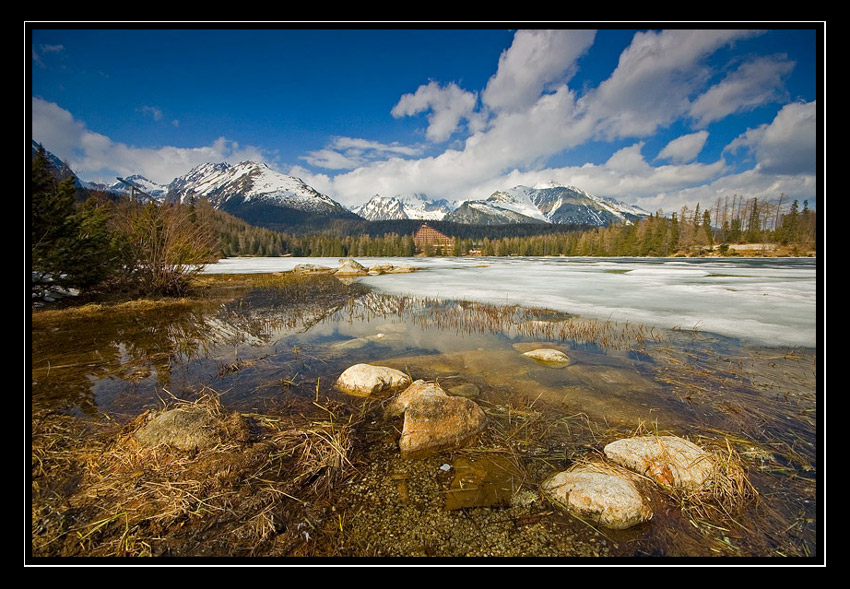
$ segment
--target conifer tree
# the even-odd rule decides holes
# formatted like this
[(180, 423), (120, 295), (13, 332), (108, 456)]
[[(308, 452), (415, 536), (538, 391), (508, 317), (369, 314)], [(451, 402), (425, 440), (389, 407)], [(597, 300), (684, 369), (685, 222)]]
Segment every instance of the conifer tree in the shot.
[(42, 290), (48, 284), (84, 289), (92, 287), (102, 282), (114, 272), (117, 262), (114, 237), (109, 230), (110, 211), (107, 205), (97, 203), (93, 198), (78, 206), (76, 197), (77, 191), (73, 176), (68, 176), (61, 180), (57, 180), (50, 168), (45, 152), (40, 145), (33, 162), (29, 189), (30, 229), (30, 248), (33, 285), (37, 290)]

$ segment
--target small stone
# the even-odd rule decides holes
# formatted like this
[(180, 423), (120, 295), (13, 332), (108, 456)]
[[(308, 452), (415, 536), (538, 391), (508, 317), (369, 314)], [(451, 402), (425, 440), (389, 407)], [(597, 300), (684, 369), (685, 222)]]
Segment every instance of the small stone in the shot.
[(614, 529), (625, 529), (646, 521), (652, 517), (651, 509), (633, 483), (621, 477), (585, 468), (560, 472), (545, 480), (541, 487), (545, 496), (557, 505), (584, 519)]
[(332, 273), (336, 271), (335, 269), (329, 267), (312, 264), (298, 264), (294, 266), (292, 272), (302, 274), (328, 274)]
[(415, 381), (388, 404), (385, 410), (385, 414), (389, 417), (396, 417), (401, 415), (405, 412), (409, 405), (426, 396), (432, 395), (443, 396), (447, 396), (445, 392), (438, 383), (425, 381), (420, 379)]
[(386, 408), (386, 416), (393, 417), (404, 414), (403, 430), (399, 442), (402, 458), (423, 458), (445, 449), (462, 447), (486, 426), (486, 415), (475, 402), (465, 398), (449, 396), (438, 383), (417, 380), (395, 398)]
[(361, 264), (355, 260), (351, 259), (339, 259), (339, 266), (334, 274), (337, 276), (363, 276), (368, 274), (367, 269)]
[(404, 424), (399, 443), (402, 458), (424, 458), (446, 449), (456, 449), (464, 446), (483, 430), (486, 424), (486, 415), (475, 402), (465, 398), (444, 395), (429, 394), (421, 397), (406, 407), (404, 414)]

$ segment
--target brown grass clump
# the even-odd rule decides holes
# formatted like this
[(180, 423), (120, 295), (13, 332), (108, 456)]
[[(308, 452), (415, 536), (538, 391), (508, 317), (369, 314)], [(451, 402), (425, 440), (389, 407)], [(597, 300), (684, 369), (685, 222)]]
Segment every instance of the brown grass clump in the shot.
[(350, 458), (353, 423), (338, 424), (331, 420), (277, 419), (266, 416), (237, 414), (224, 410), (215, 395), (206, 395), (194, 403), (179, 402), (167, 409), (206, 413), (209, 418), (202, 426), (214, 430), (213, 442), (179, 448), (171, 443), (148, 439), (138, 433), (166, 411), (144, 414), (118, 431), (111, 425), (96, 438), (76, 421), (55, 415), (35, 418), (32, 455), (32, 556), (196, 556), (289, 555), (305, 541), (300, 529), (303, 522), (317, 522), (317, 516), (307, 512), (353, 470)]

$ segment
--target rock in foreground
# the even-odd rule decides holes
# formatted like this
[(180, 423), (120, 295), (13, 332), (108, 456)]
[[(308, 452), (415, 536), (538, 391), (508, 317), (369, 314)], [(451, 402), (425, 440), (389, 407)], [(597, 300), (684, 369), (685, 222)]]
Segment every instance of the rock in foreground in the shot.
[(398, 370), (386, 367), (367, 364), (357, 364), (348, 368), (341, 374), (336, 383), (336, 387), (342, 392), (357, 396), (367, 396), (385, 393), (394, 393), (405, 388), (410, 385), (411, 380), (408, 375)]
[(461, 397), (449, 396), (438, 384), (418, 380), (399, 395), (387, 408), (388, 415), (397, 415), (404, 414), (404, 422), (399, 444), (402, 458), (424, 458), (443, 450), (460, 448), (469, 442), (486, 427), (486, 414), (473, 400)]
[(212, 447), (224, 441), (245, 441), (249, 436), (247, 421), (239, 413), (224, 414), (205, 404), (196, 404), (177, 407), (157, 414), (135, 432), (134, 436), (142, 445), (151, 447), (163, 444), (185, 451), (201, 450)]
[(614, 475), (595, 471), (587, 467), (570, 471), (559, 472), (546, 480), (541, 485), (544, 494), (550, 501), (583, 519), (614, 529), (625, 529), (646, 521), (652, 517), (652, 511), (634, 484), (630, 481)]
[(605, 446), (604, 451), (607, 458), (638, 473), (648, 476), (657, 483), (665, 487), (688, 490), (697, 490), (709, 484), (715, 471), (715, 464), (711, 455), (698, 446), (684, 439), (674, 436), (642, 436), (618, 440)]

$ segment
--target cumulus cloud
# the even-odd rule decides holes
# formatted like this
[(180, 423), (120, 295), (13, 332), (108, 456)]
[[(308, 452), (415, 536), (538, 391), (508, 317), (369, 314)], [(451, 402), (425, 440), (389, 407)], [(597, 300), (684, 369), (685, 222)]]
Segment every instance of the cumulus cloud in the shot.
[(676, 163), (682, 163), (691, 161), (697, 157), (703, 148), (708, 137), (708, 132), (704, 131), (693, 133), (679, 137), (669, 142), (658, 154), (658, 159), (668, 159)]
[[(673, 31), (637, 33), (609, 78), (580, 97), (568, 84), (578, 65), (578, 60), (594, 42), (594, 31), (517, 31), (513, 45), (501, 55), (498, 70), (482, 93), (482, 114), (487, 122), (472, 129), (461, 149), (450, 149), (428, 158), (374, 162), (333, 178), (333, 188), (338, 198), (357, 201), (378, 193), (426, 192), (434, 197), (461, 198), (484, 198), (491, 186), (526, 173), (535, 178), (561, 177), (561, 182), (574, 178), (574, 185), (605, 195), (639, 198), (653, 193), (652, 182), (659, 182), (662, 189), (679, 189), (687, 181), (710, 181), (726, 166), (722, 160), (709, 165), (689, 164), (701, 150), (707, 138), (706, 132), (697, 132), (670, 143), (662, 154), (673, 165), (653, 167), (642, 157), (640, 143), (615, 153), (605, 165), (566, 170), (547, 169), (546, 162), (551, 155), (585, 144), (592, 139), (644, 138), (688, 114), (692, 98), (704, 88), (713, 73), (702, 62), (720, 47), (756, 33), (749, 31)], [(438, 103), (436, 96), (449, 92), (434, 81), (400, 100), (393, 114), (422, 112)], [(456, 129), (457, 115), (443, 129)]]
[(797, 174), (809, 174), (813, 175), (817, 173), (817, 123), (816, 100), (808, 103), (792, 103), (783, 107), (771, 123), (749, 130), (741, 135), (727, 146), (727, 151), (734, 152), (740, 149), (748, 149), (754, 154), (757, 163), (756, 169), (759, 173), (788, 175)]
[(772, 56), (755, 59), (742, 64), (737, 70), (728, 74), (724, 80), (713, 86), (692, 103), (689, 114), (697, 121), (698, 126), (703, 127), (710, 123), (721, 119), (733, 113), (751, 110), (766, 103), (779, 101), (787, 99), (787, 94), (782, 87), (784, 79), (793, 69), (795, 64), (783, 56)]
[(104, 135), (91, 131), (82, 123), (74, 119), (71, 113), (55, 104), (33, 96), (31, 103), (32, 137), (65, 162), (78, 174), (84, 177), (96, 177), (105, 182), (114, 182), (114, 177), (138, 173), (156, 182), (167, 183), (198, 165), (209, 162), (254, 160), (265, 161), (263, 153), (257, 148), (250, 146), (241, 146), (236, 142), (221, 137), (210, 145), (193, 148), (179, 148), (171, 146), (156, 148), (138, 148), (114, 141)]
[(472, 121), (475, 117), (474, 112), (477, 102), (477, 94), (462, 89), (454, 83), (450, 83), (442, 87), (438, 82), (432, 81), (425, 85), (420, 86), (413, 94), (404, 94), (390, 112), (396, 118), (418, 114), (422, 112), (429, 112), (428, 117), (429, 124), (426, 133), (428, 139), (435, 142), (442, 142), (448, 139), (458, 128), (462, 120)]
[(678, 119), (690, 109), (690, 97), (705, 85), (711, 72), (703, 63), (704, 59), (721, 47), (735, 40), (754, 35), (751, 31), (697, 30), (674, 30), (658, 32), (640, 32), (635, 35), (631, 44), (621, 55), (617, 67), (610, 77), (582, 98), (580, 106), (596, 124), (596, 133), (600, 138), (611, 139), (648, 136)]
[(595, 30), (521, 30), (516, 33), (511, 47), (503, 52), (499, 60), (497, 73), (491, 78), (482, 94), (482, 100), (489, 108), (499, 110), (514, 110), (527, 108), (533, 105), (550, 84), (562, 84), (567, 82), (575, 72), (577, 60), (590, 48), (595, 38)]

